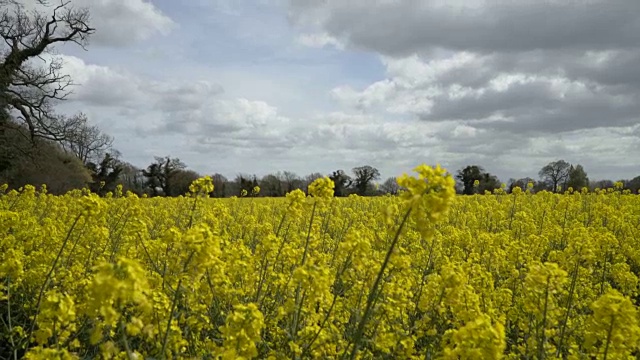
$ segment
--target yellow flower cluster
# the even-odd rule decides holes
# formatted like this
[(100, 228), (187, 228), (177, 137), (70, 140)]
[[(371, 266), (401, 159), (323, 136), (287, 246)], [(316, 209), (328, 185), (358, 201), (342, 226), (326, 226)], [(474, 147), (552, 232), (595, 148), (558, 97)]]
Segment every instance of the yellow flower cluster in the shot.
[(220, 352), (221, 358), (225, 360), (254, 358), (258, 356), (258, 352), (256, 344), (261, 338), (261, 332), (264, 326), (264, 319), (262, 314), (253, 302), (245, 306), (241, 304), (237, 305), (231, 314), (227, 317), (225, 325), (220, 328), (223, 338), (223, 347)]
[(214, 186), (213, 181), (210, 176), (206, 176), (196, 180), (190, 185), (189, 190), (192, 194), (200, 195), (201, 194), (208, 194), (214, 191)]
[(281, 199), (259, 198), (212, 199), (207, 196), (213, 189), (212, 180), (204, 177), (193, 183), (187, 196), (175, 198), (140, 198), (119, 189), (101, 199), (83, 189), (60, 196), (49, 195), (45, 188), (26, 186), (18, 191), (0, 185), (0, 357), (35, 359), (214, 359), (307, 359), (311, 358), (392, 359), (629, 359), (640, 354), (639, 290), (640, 278), (640, 196), (617, 189), (589, 193), (585, 189), (557, 194), (517, 188), (511, 195), (500, 189), (491, 194), (455, 197), (453, 178), (441, 167), (421, 165), (397, 180), (402, 190), (398, 196), (333, 198), (334, 183), (325, 177), (309, 185), (309, 196), (297, 189)]
[(310, 195), (315, 197), (326, 198), (331, 198), (334, 194), (334, 182), (327, 177), (317, 179), (310, 184), (308, 190)]

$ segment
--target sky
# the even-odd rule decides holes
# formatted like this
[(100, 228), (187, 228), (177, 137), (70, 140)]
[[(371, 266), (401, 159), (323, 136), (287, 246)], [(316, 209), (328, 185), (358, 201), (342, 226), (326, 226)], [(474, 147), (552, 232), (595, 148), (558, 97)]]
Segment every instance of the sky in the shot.
[(505, 180), (528, 176), (536, 178), (540, 167), (559, 159), (584, 166), (591, 179), (620, 179), (640, 176), (640, 0), (367, 0), (71, 0), (74, 6), (89, 8), (96, 31), (85, 50), (72, 43), (57, 47), (54, 54), (64, 60), (64, 71), (74, 78), (73, 94), (57, 110), (68, 115), (81, 111), (113, 138), (123, 159), (144, 168), (157, 156), (177, 157), (201, 174), (221, 173), (231, 178), (240, 173), (263, 175), (286, 170), (302, 175), (370, 165), (379, 169), (383, 178), (399, 175), (422, 163), (440, 164), (453, 172), (468, 164), (477, 164)]

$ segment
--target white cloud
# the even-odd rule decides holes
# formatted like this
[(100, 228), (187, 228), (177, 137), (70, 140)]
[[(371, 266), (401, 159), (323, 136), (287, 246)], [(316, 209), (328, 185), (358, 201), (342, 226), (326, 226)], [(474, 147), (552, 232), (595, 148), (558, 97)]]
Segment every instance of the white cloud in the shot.
[[(90, 47), (88, 55), (64, 56), (65, 68), (79, 85), (61, 109), (70, 112), (81, 110), (113, 136), (125, 159), (145, 167), (155, 154), (176, 156), (201, 173), (220, 172), (232, 177), (239, 171), (260, 174), (290, 169), (302, 175), (313, 171), (328, 172), (368, 164), (379, 168), (384, 176), (397, 175), (421, 162), (441, 163), (453, 171), (475, 162), (504, 178), (535, 175), (541, 166), (557, 157), (583, 164), (592, 177), (629, 173), (635, 153), (640, 153), (638, 118), (640, 111), (640, 55), (637, 38), (620, 31), (636, 29), (635, 3), (614, 0), (608, 22), (619, 22), (607, 28), (600, 9), (604, 2), (597, 0), (569, 9), (563, 1), (546, 2), (558, 15), (534, 1), (497, 1), (303, 0), (291, 2), (292, 31), (283, 21), (283, 0), (263, 0), (256, 6), (228, 0), (200, 1), (184, 4), (165, 3), (166, 14), (147, 0), (76, 0), (75, 4), (90, 6), (97, 31), (92, 44), (105, 46)], [(182, 18), (190, 19), (175, 32), (184, 42), (153, 42), (153, 51), (180, 56), (140, 58), (156, 35), (168, 34)], [(136, 42), (135, 50), (117, 48)], [(513, 19), (528, 14), (522, 23)], [(595, 24), (596, 31), (583, 25)]]
[[(74, 56), (60, 55), (55, 57), (62, 60), (64, 65), (62, 73), (69, 75), (75, 85), (71, 89), (72, 93), (69, 97), (69, 100), (82, 102), (90, 105), (103, 106), (111, 106), (130, 107), (134, 106), (141, 101), (144, 96), (143, 89), (146, 85), (142, 80), (135, 76), (124, 71), (115, 71), (109, 67), (92, 64), (88, 64), (83, 60)], [(52, 57), (48, 55), (44, 57), (49, 59)]]
[[(471, 163), (478, 163), (502, 177), (534, 175), (541, 165), (558, 157), (566, 157), (569, 161), (582, 163), (588, 170), (604, 169), (598, 163), (599, 159), (608, 159), (608, 171), (620, 171), (629, 162), (611, 154), (640, 150), (636, 128), (620, 127), (613, 129), (571, 130), (554, 134), (527, 135), (502, 128), (505, 124), (496, 116), (479, 121), (457, 120), (426, 122), (413, 117), (392, 119), (377, 111), (351, 113), (347, 111), (331, 112), (292, 118), (281, 113), (280, 109), (265, 101), (224, 95), (220, 85), (204, 79), (193, 82), (145, 79), (119, 69), (89, 64), (77, 58), (65, 56), (66, 68), (81, 85), (70, 98), (95, 121), (116, 136), (116, 146), (134, 162), (142, 166), (156, 154), (178, 156), (198, 171), (209, 173), (217, 171), (232, 176), (238, 172), (253, 172), (260, 174), (286, 169), (297, 171), (302, 174), (314, 171), (328, 172), (340, 168), (347, 170), (363, 164), (369, 164), (379, 168), (385, 176), (397, 175), (420, 162), (441, 163), (453, 170)], [(410, 83), (400, 76), (387, 79), (362, 92), (346, 87), (334, 89), (333, 95), (347, 102), (363, 105), (365, 110), (377, 106), (387, 106), (385, 110), (413, 114), (432, 109), (419, 101), (442, 101), (441, 97), (449, 97), (454, 86), (429, 93), (443, 74), (437, 71), (425, 71), (425, 78)], [(500, 93), (514, 86), (542, 86), (557, 96), (562, 93), (577, 94), (584, 90), (582, 86), (551, 79), (504, 76), (494, 82), (507, 85), (500, 89), (485, 90)], [(469, 95), (458, 89), (462, 95), (450, 101), (453, 106), (467, 103)], [(411, 74), (396, 66), (390, 73)], [(534, 88), (525, 88), (525, 93), (536, 97)], [(217, 159), (212, 164), (211, 155)]]
[(306, 34), (301, 34), (295, 39), (298, 43), (305, 46), (317, 48), (321, 48), (327, 46), (332, 46), (338, 49), (344, 49), (344, 44), (340, 41), (326, 33), (304, 33)]
[(176, 27), (176, 23), (163, 13), (149, 1), (143, 0), (79, 0), (78, 5), (89, 7), (93, 20), (92, 25), (97, 29), (91, 40), (99, 45), (116, 46), (128, 45), (145, 40), (156, 34), (166, 35)]
[(486, 129), (502, 129), (514, 133), (553, 133), (603, 127), (625, 127), (638, 121), (640, 90), (615, 92), (608, 86), (596, 83), (586, 78), (572, 76), (562, 72), (540, 73), (525, 69), (500, 69), (503, 58), (474, 55), (462, 52), (426, 61), (416, 56), (400, 59), (384, 58), (388, 77), (372, 83), (359, 90), (347, 85), (338, 86), (331, 91), (332, 96), (342, 104), (358, 110), (408, 115), (431, 122), (459, 120), (470, 122), (483, 122), (481, 126)]
[(289, 119), (279, 115), (276, 108), (262, 101), (252, 101), (243, 98), (237, 99), (212, 99), (200, 98), (200, 105), (190, 108), (183, 108), (165, 109), (160, 126), (152, 130), (159, 133), (168, 132), (176, 132), (181, 134), (210, 139), (215, 138), (232, 142), (238, 140), (239, 136), (255, 135), (256, 138), (262, 136), (267, 137), (277, 131), (281, 131), (289, 123)]
[(476, 128), (467, 125), (461, 124), (463, 125), (457, 125), (454, 129), (452, 133), (454, 137), (459, 138), (471, 138), (475, 137), (478, 131)]
[[(129, 45), (146, 40), (157, 34), (166, 35), (178, 25), (171, 18), (164, 14), (151, 2), (147, 0), (73, 0), (66, 8), (85, 8), (89, 10), (91, 19), (90, 26), (96, 29), (90, 40), (93, 45), (114, 46), (122, 46)], [(50, 14), (59, 3), (55, 1), (48, 2), (46, 7), (41, 6), (34, 0), (19, 0), (24, 4), (26, 9), (35, 9), (44, 14)]]

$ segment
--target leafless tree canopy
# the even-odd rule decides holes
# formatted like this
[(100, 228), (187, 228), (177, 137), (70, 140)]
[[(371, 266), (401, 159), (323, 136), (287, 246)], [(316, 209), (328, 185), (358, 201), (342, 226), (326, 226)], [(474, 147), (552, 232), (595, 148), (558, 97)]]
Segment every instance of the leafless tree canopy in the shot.
[(563, 160), (559, 160), (550, 163), (546, 165), (539, 171), (539, 175), (543, 180), (548, 182), (552, 186), (551, 190), (558, 193), (558, 187), (564, 185), (568, 178), (571, 168), (571, 164)]
[(102, 158), (107, 151), (110, 150), (114, 140), (111, 136), (102, 132), (99, 127), (93, 125), (89, 125), (87, 117), (84, 113), (80, 113), (64, 121), (65, 129), (61, 130), (67, 135), (62, 143), (63, 148), (76, 156), (85, 164), (91, 161), (95, 162)]
[[(66, 118), (55, 115), (52, 108), (54, 101), (66, 99), (73, 81), (69, 76), (61, 74), (62, 63), (60, 59), (53, 58), (44, 65), (42, 55), (50, 52), (57, 43), (73, 42), (83, 47), (87, 44), (88, 38), (95, 30), (89, 26), (89, 13), (87, 9), (81, 9), (71, 6), (69, 1), (63, 1), (54, 5), (42, 0), (37, 1), (39, 10), (27, 10), (15, 0), (0, 0), (0, 36), (3, 40), (0, 44), (0, 109), (16, 113), (21, 125), (27, 127), (32, 138), (39, 137), (60, 141), (65, 138)], [(7, 111), (0, 115), (0, 128), (11, 126)], [(38, 59), (43, 61), (34, 63)]]

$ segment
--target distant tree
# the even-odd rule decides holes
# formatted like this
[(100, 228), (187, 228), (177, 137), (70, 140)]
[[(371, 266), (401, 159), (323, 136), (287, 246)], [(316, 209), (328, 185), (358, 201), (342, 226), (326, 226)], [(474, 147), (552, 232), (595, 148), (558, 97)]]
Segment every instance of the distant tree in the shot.
[(235, 181), (234, 179), (235, 185), (235, 193), (234, 195), (238, 196), (242, 195), (242, 191), (246, 191), (247, 196), (252, 196), (254, 188), (259, 185), (256, 175), (237, 174)]
[[(483, 194), (485, 190), (491, 191), (501, 187), (501, 183), (497, 177), (487, 172), (481, 167), (477, 165), (469, 165), (457, 171), (456, 177), (461, 183), (463, 188), (462, 193), (466, 195), (477, 193)], [(476, 187), (476, 181), (478, 185)]]
[(87, 115), (80, 113), (72, 117), (68, 122), (69, 129), (67, 137), (61, 142), (63, 147), (78, 157), (83, 163), (87, 164), (91, 162), (101, 161), (106, 152), (110, 150), (114, 140), (112, 137), (104, 133), (95, 125), (89, 125)]
[(372, 182), (379, 179), (380, 175), (379, 171), (375, 168), (368, 165), (357, 167), (352, 169), (354, 174), (353, 185), (355, 188), (357, 194), (361, 196), (365, 196), (369, 192), (369, 188)]
[[(462, 185), (462, 194), (469, 195), (476, 193), (482, 193), (484, 189), (490, 189), (497, 181), (496, 177), (486, 172), (481, 166), (475, 165), (469, 165), (457, 171), (456, 177)], [(476, 186), (476, 182), (479, 184)]]
[(536, 193), (543, 191), (552, 191), (552, 185), (549, 183), (545, 181), (536, 181), (538, 182), (534, 182), (534, 185), (533, 192)]
[(33, 163), (26, 162), (19, 165), (20, 173), (15, 178), (14, 185), (22, 186), (26, 184), (34, 184), (32, 185), (46, 184), (49, 190), (53, 194), (63, 194), (74, 189), (78, 189), (86, 187), (91, 181), (90, 174), (79, 160), (59, 150), (52, 150), (41, 153)]
[(308, 186), (314, 181), (320, 178), (323, 178), (324, 176), (323, 174), (317, 172), (306, 175), (303, 180), (303, 185), (302, 189), (307, 193), (308, 193)]
[(604, 189), (613, 188), (614, 186), (614, 181), (606, 179), (602, 180), (592, 181), (588, 184), (591, 191), (595, 190), (596, 188), (600, 189)]
[(625, 189), (629, 189), (632, 193), (637, 194), (640, 189), (640, 176), (638, 176), (630, 180), (625, 181)]
[(283, 183), (280, 178), (276, 175), (272, 174), (264, 175), (259, 182), (260, 189), (261, 187), (260, 194), (262, 196), (273, 197), (277, 197), (284, 196), (285, 192), (283, 188)]
[(123, 185), (123, 191), (125, 192), (130, 191), (140, 196), (144, 193), (145, 189), (145, 178), (140, 169), (129, 163), (125, 162), (121, 162), (122, 171), (120, 172), (120, 176), (118, 182)]
[(213, 183), (214, 187), (214, 191), (209, 195), (216, 198), (222, 198), (226, 196), (227, 194), (227, 189), (228, 179), (224, 176), (221, 174), (217, 173), (211, 176)]
[(570, 170), (572, 165), (563, 160), (557, 160), (546, 165), (540, 170), (538, 174), (543, 181), (548, 182), (553, 192), (557, 192), (565, 183), (568, 179)]
[(171, 176), (170, 181), (170, 187), (168, 191), (167, 196), (175, 197), (187, 194), (189, 191), (189, 187), (192, 183), (194, 181), (201, 177), (198, 173), (192, 170), (185, 169), (176, 170)]
[(293, 172), (287, 171), (282, 172), (284, 173), (279, 173), (275, 176), (278, 176), (283, 184), (283, 190), (287, 193), (292, 191), (296, 189), (303, 189), (303, 183), (299, 176)]
[(389, 177), (384, 181), (380, 187), (380, 191), (385, 194), (389, 194), (394, 195), (398, 194), (400, 188), (397, 182), (397, 178), (395, 177)]
[(146, 186), (151, 192), (151, 196), (157, 196), (161, 194), (168, 196), (172, 193), (171, 184), (172, 186), (172, 178), (177, 172), (186, 168), (186, 165), (177, 158), (172, 158), (168, 157), (155, 157), (155, 162), (149, 165), (146, 170), (143, 170), (143, 174), (147, 179)]
[(91, 172), (92, 182), (90, 185), (90, 190), (98, 195), (103, 196), (109, 192), (114, 192), (118, 183), (120, 175), (124, 169), (123, 165), (115, 158), (107, 152), (99, 163), (88, 162), (87, 167)]
[(462, 184), (463, 188), (463, 194), (468, 195), (474, 194), (474, 183), (481, 180), (483, 178), (484, 170), (483, 168), (477, 165), (470, 165), (458, 170), (456, 177)]
[(9, 118), (10, 113), (17, 113), (18, 126), (24, 126), (32, 140), (38, 137), (58, 141), (66, 138), (65, 128), (60, 118), (53, 113), (53, 102), (64, 99), (69, 94), (69, 87), (73, 84), (69, 76), (61, 74), (62, 62), (61, 58), (55, 58), (42, 66), (33, 63), (44, 54), (49, 53), (55, 44), (75, 43), (83, 47), (87, 42), (88, 38), (95, 30), (89, 26), (89, 10), (70, 7), (70, 1), (59, 2), (57, 6), (51, 6), (44, 0), (36, 0), (40, 9), (50, 7), (48, 13), (26, 10), (22, 2), (17, 0), (0, 0), (0, 36), (6, 45), (0, 53), (0, 124), (0, 139), (8, 128), (15, 128)]
[(514, 179), (510, 179), (507, 185), (508, 192), (511, 193), (515, 187), (520, 187), (523, 191), (527, 190), (528, 187), (530, 183), (534, 185), (535, 188), (536, 183), (537, 182), (533, 179), (529, 177), (524, 177), (526, 178)]
[(483, 193), (486, 191), (493, 191), (493, 190), (501, 188), (501, 183), (497, 176), (493, 175), (489, 173), (484, 173), (481, 179), (480, 178), (480, 183), (478, 189), (479, 193)]
[(342, 170), (335, 170), (329, 177), (334, 183), (334, 196), (340, 197), (348, 195), (348, 190), (352, 183), (352, 179)]
[(46, 184), (50, 192), (54, 194), (62, 194), (70, 190), (84, 187), (91, 182), (90, 174), (81, 161), (74, 156), (65, 152), (57, 143), (42, 138), (30, 139), (28, 129), (21, 127), (14, 129), (5, 129), (4, 140), (0, 146), (0, 159), (4, 159), (0, 165), (0, 184), (6, 183), (12, 188), (18, 188), (28, 184), (36, 186)]
[(572, 187), (575, 191), (579, 191), (585, 187), (589, 188), (589, 179), (587, 176), (587, 174), (582, 166), (578, 164), (574, 167), (573, 165), (570, 166), (568, 175), (568, 179), (566, 184), (566, 188)]

